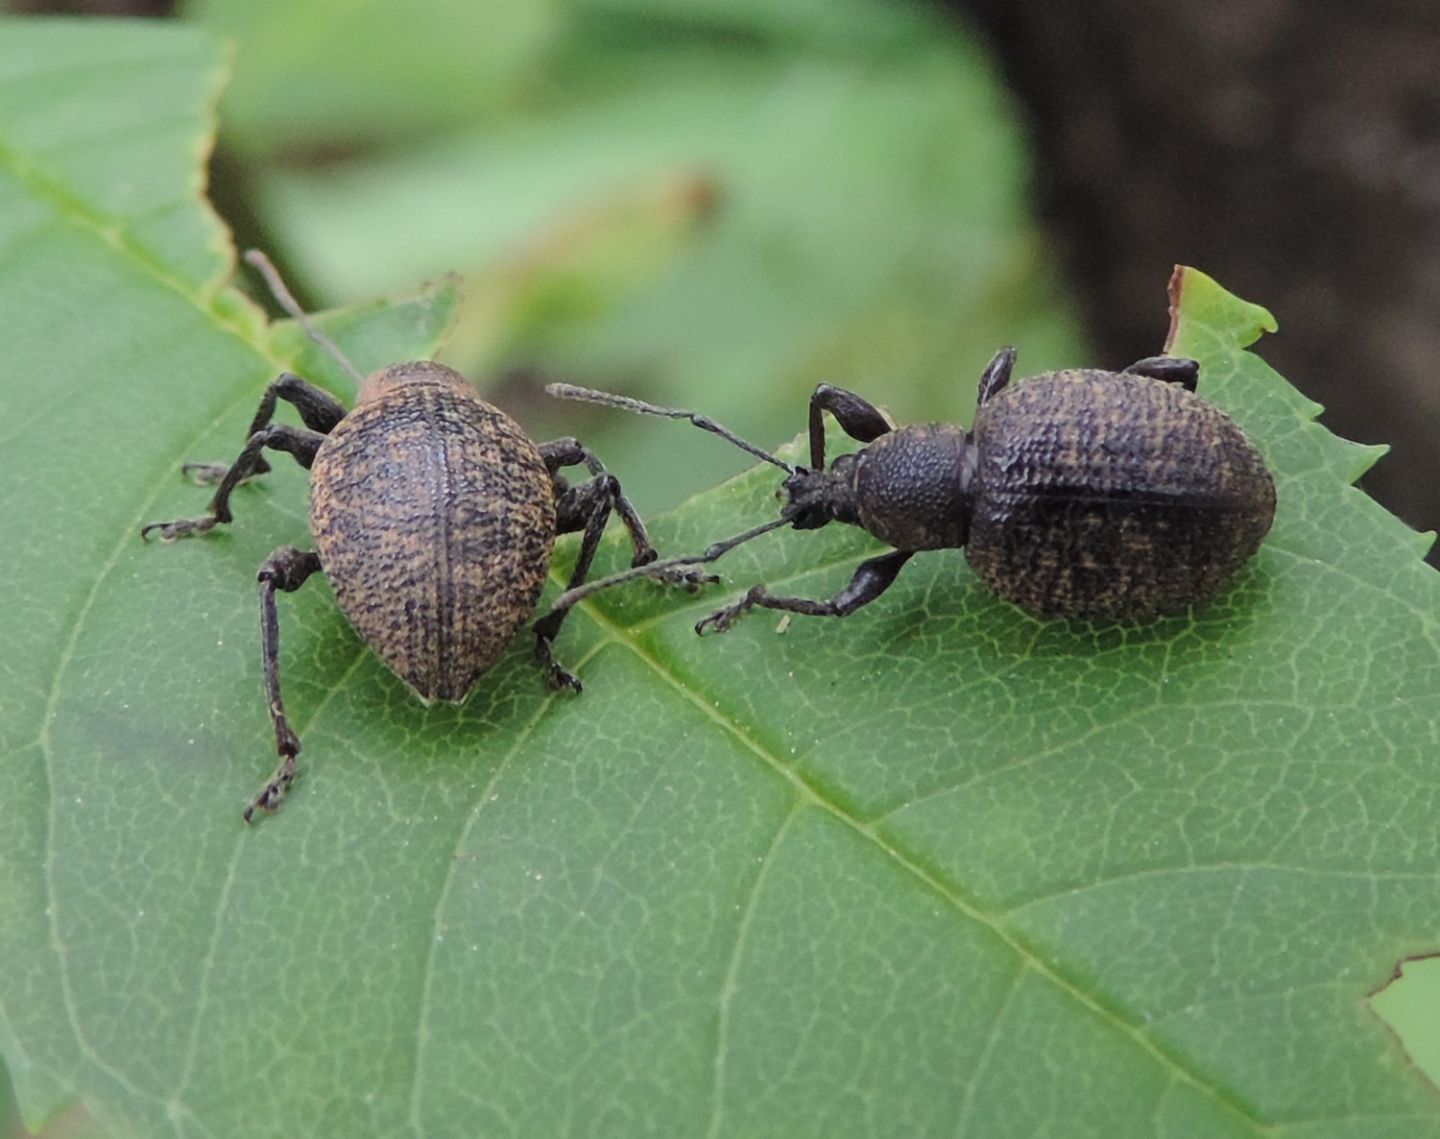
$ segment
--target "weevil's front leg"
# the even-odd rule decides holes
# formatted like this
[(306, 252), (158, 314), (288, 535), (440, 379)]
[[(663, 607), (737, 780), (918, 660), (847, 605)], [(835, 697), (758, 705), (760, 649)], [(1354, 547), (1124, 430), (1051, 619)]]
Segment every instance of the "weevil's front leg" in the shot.
[(895, 551), (860, 563), (850, 582), (829, 600), (773, 596), (767, 593), (763, 585), (755, 585), (740, 600), (700, 621), (695, 627), (697, 634), (726, 631), (741, 617), (755, 607), (779, 610), (813, 616), (844, 617), (875, 600), (892, 584), (914, 551)]
[(228, 467), (209, 506), (209, 513), (202, 517), (146, 524), (141, 530), (142, 539), (158, 529), (162, 540), (168, 542), (212, 529), (217, 524), (231, 522), (233, 517), (229, 508), (229, 498), (235, 487), (256, 472), (258, 464), (262, 462), (261, 452), (267, 448), (291, 453), (302, 467), (309, 469), (325, 436), (317, 432), (281, 424), (270, 424), (250, 436), (236, 461)]
[[(631, 539), (633, 549), (632, 568), (647, 565), (656, 559), (657, 553), (637, 512), (619, 484), (594, 454), (573, 438), (564, 438), (541, 444), (540, 449), (554, 481), (556, 495), (557, 534), (572, 533), (586, 528), (593, 510), (593, 499), (599, 488), (590, 485), (603, 478), (610, 480), (608, 492), (613, 509), (619, 514)], [(692, 588), (718, 580), (715, 576), (688, 568), (676, 568), (654, 573), (651, 579)], [(572, 489), (559, 473), (560, 468), (584, 464), (594, 478), (588, 483)]]
[(243, 812), (243, 819), (249, 824), (257, 810), (272, 812), (277, 809), (296, 776), (295, 759), (301, 749), (300, 741), (288, 724), (281, 696), (278, 659), (279, 647), (278, 616), (275, 598), (276, 590), (294, 592), (314, 573), (322, 569), (318, 553), (284, 546), (274, 552), (261, 566), (258, 573), (262, 640), (262, 654), (265, 688), (281, 762), (270, 779)]
[(879, 410), (861, 397), (845, 389), (822, 383), (812, 393), (809, 408), (808, 429), (812, 470), (823, 470), (825, 462), (825, 439), (823, 413), (828, 410), (848, 436), (866, 444), (891, 431), (891, 427)]
[[(612, 510), (619, 515), (626, 528), (633, 546), (632, 569), (655, 561), (657, 553), (638, 514), (624, 493), (618, 478), (607, 472), (595, 455), (571, 437), (544, 443), (539, 448), (553, 479), (556, 493), (556, 529), (559, 534), (583, 531), (579, 553), (564, 592), (568, 594), (585, 583)], [(537, 658), (545, 669), (547, 684), (555, 690), (566, 686), (577, 692), (582, 688), (579, 679), (558, 664), (552, 646), (572, 605), (556, 605), (534, 624)], [(688, 565), (665, 568), (653, 575), (654, 579), (691, 588), (719, 579)], [(569, 487), (559, 472), (564, 467), (583, 464), (594, 477), (577, 486)]]
[[(650, 540), (642, 520), (613, 475), (609, 475), (597, 456), (573, 438), (567, 437), (540, 444), (540, 451), (556, 486), (557, 534), (572, 533), (586, 528), (594, 511), (598, 495), (606, 497), (623, 522), (630, 537), (633, 549), (632, 567), (655, 561), (657, 553)], [(581, 487), (570, 488), (559, 473), (562, 468), (584, 465), (593, 478)]]
[[(333, 396), (293, 374), (283, 373), (268, 385), (245, 436), (247, 440), (270, 425), (279, 399), (294, 405), (306, 428), (328, 435), (346, 414), (346, 409)], [(182, 471), (202, 485), (213, 485), (222, 481), (232, 466), (221, 463), (188, 462), (182, 465)], [(250, 477), (270, 471), (269, 463), (261, 455), (250, 472)]]

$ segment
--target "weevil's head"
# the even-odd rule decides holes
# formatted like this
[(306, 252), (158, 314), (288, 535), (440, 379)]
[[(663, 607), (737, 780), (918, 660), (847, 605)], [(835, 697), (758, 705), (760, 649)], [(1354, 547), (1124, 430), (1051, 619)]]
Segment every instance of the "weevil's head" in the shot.
[(782, 515), (798, 530), (819, 529), (834, 520), (857, 525), (853, 483), (855, 455), (841, 455), (835, 459), (828, 470), (816, 470), (806, 467), (798, 467), (783, 482), (777, 493), (783, 504)]

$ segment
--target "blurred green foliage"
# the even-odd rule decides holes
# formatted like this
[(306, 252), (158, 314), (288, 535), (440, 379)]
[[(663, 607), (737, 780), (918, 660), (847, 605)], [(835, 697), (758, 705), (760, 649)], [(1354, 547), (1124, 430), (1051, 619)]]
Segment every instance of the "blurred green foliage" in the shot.
[(467, 275), (467, 306), (444, 355), (540, 435), (579, 433), (619, 472), (647, 512), (669, 506), (741, 466), (720, 444), (699, 446), (684, 432), (544, 400), (540, 383), (557, 377), (702, 408), (768, 445), (801, 429), (807, 392), (821, 379), (859, 388), (903, 420), (968, 417), (977, 375), (999, 343), (1018, 343), (1024, 371), (1081, 362), (1085, 353), (1052, 276), (1052, 259), (1026, 210), (1025, 155), (1014, 112), (976, 44), (935, 8), (870, 0), (519, 0), (507, 4), (433, 0), (412, 4), (209, 0), (190, 6), (190, 17), (234, 39), (240, 62), (221, 109), (221, 139), (252, 192), (265, 242), (285, 257), (317, 305), (349, 302), (455, 269)]

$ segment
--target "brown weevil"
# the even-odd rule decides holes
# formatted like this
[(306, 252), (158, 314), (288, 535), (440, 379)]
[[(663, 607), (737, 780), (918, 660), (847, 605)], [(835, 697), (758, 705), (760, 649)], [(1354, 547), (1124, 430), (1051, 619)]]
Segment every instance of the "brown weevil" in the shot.
[[(756, 606), (814, 616), (845, 617), (883, 594), (912, 555), (922, 550), (964, 547), (968, 562), (991, 591), (1035, 615), (1140, 622), (1185, 609), (1213, 597), (1255, 553), (1273, 521), (1275, 485), (1258, 450), (1228, 416), (1195, 394), (1200, 369), (1194, 360), (1165, 356), (1146, 358), (1118, 373), (1088, 369), (1055, 371), (1010, 384), (1015, 352), (1007, 346), (996, 354), (981, 377), (974, 428), (935, 423), (893, 428), (876, 408), (856, 394), (823, 383), (816, 388), (809, 405), (810, 466), (796, 467), (745, 443), (745, 449), (786, 470), (780, 518), (714, 544), (699, 555), (668, 559), (565, 592), (556, 608), (572, 605), (592, 591), (638, 575), (711, 562), (741, 543), (785, 524), (804, 531), (838, 521), (859, 526), (895, 549), (861, 563), (848, 584), (828, 600), (770, 595), (762, 584), (696, 624), (696, 632), (722, 632)], [(710, 432), (731, 435), (703, 415), (566, 385), (550, 385), (552, 395), (689, 421)], [(847, 434), (869, 446), (825, 464), (824, 412), (830, 412)]]
[[(230, 496), (238, 485), (269, 470), (264, 450), (285, 451), (311, 473), (309, 519), (316, 550), (280, 547), (258, 571), (265, 685), (281, 763), (244, 812), (247, 823), (258, 809), (274, 811), (295, 778), (300, 741), (285, 719), (278, 672), (277, 591), (294, 591), (322, 567), (344, 615), (377, 656), (424, 700), (462, 701), (531, 614), (544, 584), (557, 534), (584, 532), (568, 587), (584, 583), (611, 512), (619, 513), (632, 541), (634, 567), (657, 557), (643, 524), (613, 475), (573, 437), (536, 445), (508, 415), (481, 399), (463, 375), (429, 360), (395, 364), (364, 377), (302, 313), (263, 254), (247, 253), (282, 306), (361, 383), (353, 411), (294, 374), (284, 373), (267, 387), (238, 457), (232, 464), (186, 463), (184, 469), (202, 483), (219, 483), (205, 516), (145, 525), (169, 542), (231, 522)], [(551, 648), (570, 606), (549, 612), (534, 624), (535, 651), (550, 687), (580, 690), (580, 681), (558, 664)], [(295, 406), (304, 428), (271, 422), (279, 399)], [(572, 488), (559, 471), (582, 464), (591, 477)], [(657, 576), (692, 585), (704, 576), (660, 570)]]

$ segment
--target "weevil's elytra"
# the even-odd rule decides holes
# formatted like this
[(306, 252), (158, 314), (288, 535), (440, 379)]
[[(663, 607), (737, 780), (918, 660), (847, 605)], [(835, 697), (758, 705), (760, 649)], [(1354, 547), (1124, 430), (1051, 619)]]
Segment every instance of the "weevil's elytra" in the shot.
[(1256, 551), (1272, 523), (1275, 501), (1273, 482), (1258, 452), (1231, 418), (1183, 387), (1144, 376), (1067, 370), (1013, 385), (990, 400), (977, 418), (972, 444), (977, 457), (967, 559), (992, 591), (1035, 614), (1140, 621), (1186, 609), (1215, 595)]
[(418, 362), (394, 366), (370, 378), (355, 407), (320, 444), (311, 470), (310, 529), (339, 606), (364, 641), (424, 699), (462, 700), (503, 651), (515, 631), (511, 615), (528, 616), (543, 589), (556, 530), (555, 493), (540, 450), (510, 417), (472, 394), (465, 378), (438, 363)]
[[(848, 584), (828, 600), (773, 596), (761, 584), (697, 624), (697, 632), (723, 632), (753, 607), (820, 616), (845, 617), (880, 596), (919, 550), (965, 547), (967, 560), (991, 591), (1036, 615), (1141, 622), (1205, 602), (1223, 588), (1258, 549), (1273, 520), (1276, 488), (1259, 452), (1230, 417), (1194, 394), (1199, 370), (1195, 360), (1154, 356), (1119, 372), (1072, 370), (1043, 374), (1010, 386), (1015, 350), (1004, 348), (982, 374), (974, 428), (935, 423), (893, 428), (880, 412), (856, 394), (822, 383), (811, 397), (809, 415), (810, 467), (792, 467), (748, 444), (740, 445), (786, 470), (781, 518), (714, 544), (699, 555), (671, 559), (564, 593), (557, 609), (636, 574), (709, 563), (744, 542), (781, 525), (810, 530), (837, 521), (859, 526), (895, 549), (861, 563)], [(718, 435), (734, 437), (701, 415), (564, 385), (551, 385), (551, 394), (674, 418), (685, 418)], [(824, 412), (866, 447), (825, 467)]]
[[(287, 373), (268, 386), (235, 462), (185, 464), (200, 481), (219, 483), (206, 516), (146, 525), (167, 541), (199, 534), (231, 521), (230, 496), (239, 484), (270, 469), (263, 451), (286, 451), (312, 472), (310, 519), (316, 551), (282, 547), (258, 571), (265, 684), (281, 764), (243, 814), (276, 809), (295, 777), (300, 742), (288, 724), (280, 692), (277, 592), (292, 592), (322, 568), (346, 617), (379, 658), (424, 699), (463, 700), (531, 614), (545, 581), (556, 534), (584, 531), (568, 588), (584, 583), (611, 512), (618, 512), (633, 545), (635, 567), (657, 556), (640, 519), (612, 475), (573, 437), (536, 445), (509, 416), (480, 398), (463, 376), (429, 360), (395, 364), (364, 378), (304, 316), (261, 254), (247, 254), (288, 312), (362, 383), (355, 410), (347, 412), (331, 395)], [(558, 664), (551, 650), (569, 606), (535, 621), (535, 651), (551, 687), (580, 689), (579, 681)], [(271, 422), (279, 400), (293, 404), (305, 428)], [(708, 575), (683, 570), (655, 575), (684, 585), (709, 580)], [(591, 477), (572, 488), (559, 471), (579, 464)]]

